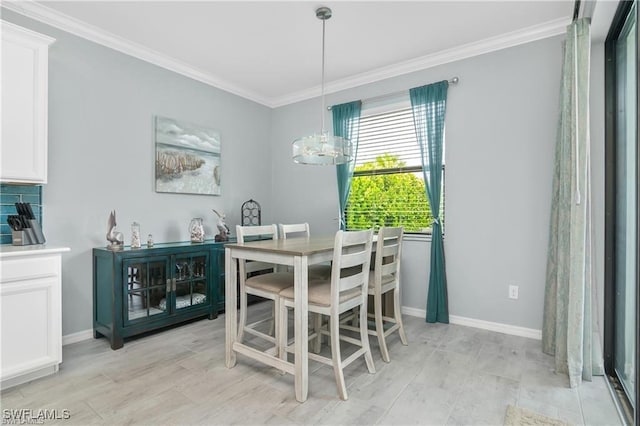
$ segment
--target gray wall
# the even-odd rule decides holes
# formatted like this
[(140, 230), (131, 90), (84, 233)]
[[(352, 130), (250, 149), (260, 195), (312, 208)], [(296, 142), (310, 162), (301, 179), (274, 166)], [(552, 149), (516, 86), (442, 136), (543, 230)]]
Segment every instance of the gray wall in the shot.
[[(446, 230), (445, 245), (448, 277), (449, 307), (452, 315), (541, 330), (544, 291), (553, 158), (558, 117), (562, 37), (558, 36), (328, 95), (328, 105), (359, 99), (364, 99), (458, 76), (461, 83), (450, 88), (446, 121)], [(315, 99), (274, 109), (272, 123), (274, 216), (287, 221), (309, 220), (312, 232), (321, 233), (337, 230), (337, 203), (335, 171), (331, 168), (302, 166), (291, 163), (291, 143), (295, 138), (319, 130), (320, 100)], [(429, 242), (407, 241), (404, 248), (403, 283), (403, 306), (424, 310), (426, 305)], [(506, 290), (511, 283), (519, 286), (520, 299), (509, 301)]]
[[(63, 259), (63, 335), (91, 329), (91, 248), (104, 245), (108, 211), (117, 209), (120, 228), (129, 239), (129, 224), (135, 220), (141, 223), (143, 236), (152, 232), (157, 242), (187, 240), (187, 224), (192, 217), (204, 216), (207, 234), (213, 236), (215, 220), (210, 207), (227, 211), (230, 226), (237, 224), (240, 204), (251, 197), (262, 203), (264, 223), (309, 221), (314, 234), (334, 232), (338, 225), (335, 169), (292, 164), (291, 143), (296, 137), (320, 130), (319, 98), (271, 110), (270, 109), (2, 9), (4, 19), (58, 39), (50, 50), (49, 151), (49, 182), (43, 190), (45, 232), (50, 242), (73, 248)], [(450, 314), (529, 328), (541, 329), (553, 152), (557, 122), (562, 40), (559, 36), (328, 95), (328, 104), (364, 99), (458, 76), (461, 82), (450, 89), (447, 115), (446, 246)], [(222, 135), (223, 195), (219, 197), (154, 193), (153, 182), (153, 116), (159, 114), (216, 128)], [(425, 309), (430, 245), (424, 241), (405, 241), (403, 272), (403, 306)], [(507, 299), (508, 284), (520, 285), (520, 299), (515, 301)]]
[[(226, 211), (229, 225), (238, 224), (241, 203), (252, 197), (262, 203), (264, 220), (272, 221), (269, 136), (270, 132), (271, 109), (77, 37), (3, 9), (2, 19), (56, 38), (49, 52), (49, 167), (48, 184), (43, 187), (44, 231), (49, 243), (71, 247), (71, 252), (63, 255), (63, 335), (92, 329), (92, 248), (105, 245), (106, 221), (110, 211), (116, 209), (119, 228), (125, 235), (125, 243), (130, 243), (130, 225), (134, 220), (140, 223), (144, 242), (148, 233), (152, 233), (156, 242), (184, 241), (189, 239), (187, 228), (191, 217), (203, 217), (208, 239), (216, 233), (213, 208)], [(154, 192), (154, 157), (153, 118), (156, 114), (200, 124), (220, 131), (222, 140), (222, 196), (163, 194)]]

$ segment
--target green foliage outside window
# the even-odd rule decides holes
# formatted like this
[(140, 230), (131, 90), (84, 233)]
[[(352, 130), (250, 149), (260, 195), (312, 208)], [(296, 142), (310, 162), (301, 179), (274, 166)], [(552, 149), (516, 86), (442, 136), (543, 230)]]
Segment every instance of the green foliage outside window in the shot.
[(384, 154), (377, 157), (374, 161), (365, 163), (355, 168), (346, 214), (347, 229), (352, 230), (372, 228), (377, 229), (383, 226), (404, 226), (405, 232), (425, 232), (430, 229), (433, 218), (425, 191), (425, 185), (423, 179), (417, 176), (422, 172), (402, 172), (388, 173), (390, 169), (399, 169), (407, 166), (395, 156), (390, 154)]

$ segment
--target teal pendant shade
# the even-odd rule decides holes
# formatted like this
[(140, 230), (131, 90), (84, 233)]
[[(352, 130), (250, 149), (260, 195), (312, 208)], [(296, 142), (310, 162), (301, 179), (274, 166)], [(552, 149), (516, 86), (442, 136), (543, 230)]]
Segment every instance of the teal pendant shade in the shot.
[(350, 141), (342, 137), (329, 135), (326, 131), (324, 133), (307, 136), (296, 139), (293, 143), (293, 161), (300, 164), (315, 165), (335, 165), (349, 162), (352, 156), (352, 145)]
[(416, 88), (410, 89), (410, 93), (416, 137), (420, 147), (423, 173), (426, 191), (434, 219), (432, 226), (432, 235), (430, 259), (430, 272), (427, 299), (427, 308), (426, 321), (432, 323), (436, 322), (449, 323), (445, 258), (441, 224), (439, 215), (440, 209), (445, 118), (448, 84), (447, 80)]
[(353, 157), (351, 161), (336, 166), (340, 216), (340, 230), (346, 230), (346, 223), (345, 212), (350, 190), (351, 182), (356, 162), (359, 133), (359, 127), (362, 103), (360, 100), (348, 103), (332, 106), (333, 124), (333, 129), (334, 135), (346, 138), (352, 141), (352, 151)]

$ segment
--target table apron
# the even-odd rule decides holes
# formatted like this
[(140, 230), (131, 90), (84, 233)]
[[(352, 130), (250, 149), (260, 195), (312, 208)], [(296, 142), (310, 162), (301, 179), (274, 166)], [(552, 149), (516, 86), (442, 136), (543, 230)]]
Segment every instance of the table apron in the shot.
[[(294, 259), (297, 257), (304, 257), (299, 255), (267, 252), (252, 250), (253, 249), (230, 248), (231, 257), (235, 259), (257, 261), (259, 261), (290, 266), (294, 266)], [(333, 251), (327, 251), (325, 252), (315, 253), (307, 256), (307, 264), (310, 265), (330, 261), (333, 259)]]

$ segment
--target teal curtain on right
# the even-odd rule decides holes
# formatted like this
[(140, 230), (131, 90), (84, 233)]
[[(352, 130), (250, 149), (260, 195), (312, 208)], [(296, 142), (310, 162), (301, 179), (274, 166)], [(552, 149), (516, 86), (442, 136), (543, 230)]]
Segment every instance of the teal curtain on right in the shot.
[(568, 374), (571, 387), (577, 387), (583, 379), (590, 381), (593, 375), (603, 375), (603, 361), (593, 299), (594, 287), (592, 256), (592, 238), (593, 234), (591, 214), (589, 108), (590, 34), (589, 20), (580, 18), (568, 27), (565, 45), (560, 102), (560, 117), (555, 156), (549, 241), (542, 336), (543, 351), (555, 357), (556, 371)]
[(427, 300), (427, 307), (426, 322), (433, 323), (437, 322), (449, 323), (445, 259), (442, 231), (439, 214), (441, 197), (444, 135), (446, 105), (448, 86), (447, 80), (417, 88), (409, 89), (416, 135), (421, 151), (423, 173), (427, 195), (433, 217), (430, 262), (430, 273)]
[(357, 101), (336, 105), (331, 107), (333, 118), (333, 132), (334, 136), (339, 136), (351, 141), (352, 145), (353, 155), (352, 160), (347, 163), (336, 165), (339, 201), (340, 229), (346, 231), (346, 221), (345, 212), (349, 196), (351, 183), (356, 161), (359, 132), (359, 127), (362, 101)]

